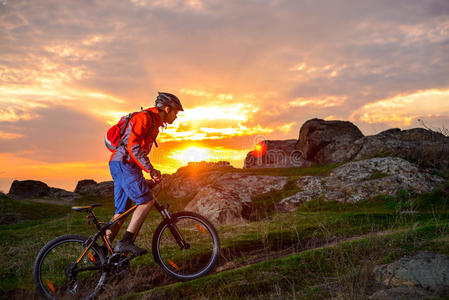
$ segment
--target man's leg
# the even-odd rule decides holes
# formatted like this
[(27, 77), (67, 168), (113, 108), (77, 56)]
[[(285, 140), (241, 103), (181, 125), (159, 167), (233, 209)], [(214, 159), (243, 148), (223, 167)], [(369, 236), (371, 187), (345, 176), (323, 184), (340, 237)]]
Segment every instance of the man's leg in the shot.
[[(124, 178), (127, 174), (123, 174), (122, 166), (123, 162), (117, 161), (110, 161), (109, 166), (111, 175), (114, 181), (114, 201), (116, 210), (114, 215), (111, 221), (117, 218), (120, 214), (124, 212), (129, 208), (131, 203), (123, 187), (124, 183)], [(112, 244), (113, 241), (127, 217), (125, 217), (113, 226), (110, 229), (106, 230), (106, 236)]]
[(135, 237), (137, 235), (139, 231), (149, 212), (153, 206), (154, 204), (154, 200), (152, 200), (145, 203), (138, 205), (132, 216), (130, 223), (128, 226), (127, 231), (133, 233)]
[[(113, 226), (110, 229), (106, 230), (106, 235), (110, 243), (112, 243), (120, 229), (123, 224), (126, 220), (128, 216), (127, 216), (123, 218)], [(111, 221), (115, 219), (120, 216), (120, 214), (116, 214), (112, 217)]]
[(154, 203), (152, 194), (140, 168), (136, 165), (126, 163), (122, 165), (122, 176), (123, 180), (122, 184), (125, 194), (138, 206), (134, 212), (127, 230), (120, 241), (119, 241), (114, 249), (117, 252), (131, 252), (136, 255), (142, 255), (146, 253), (146, 250), (138, 247), (133, 243), (133, 241)]
[(148, 252), (144, 249), (137, 247), (133, 242), (139, 231), (144, 221), (152, 207), (155, 201), (153, 200), (147, 202), (137, 205), (137, 207), (133, 214), (132, 218), (128, 227), (121, 240), (117, 244), (114, 250), (117, 252), (131, 252), (137, 255), (142, 255)]

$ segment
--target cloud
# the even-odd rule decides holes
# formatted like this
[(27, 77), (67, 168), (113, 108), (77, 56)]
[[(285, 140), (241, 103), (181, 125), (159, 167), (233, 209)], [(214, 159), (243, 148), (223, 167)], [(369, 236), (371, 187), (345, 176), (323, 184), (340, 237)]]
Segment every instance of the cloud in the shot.
[[(160, 138), (168, 149), (188, 143), (203, 143), (207, 146), (241, 150), (253, 148), (254, 139), (259, 136), (272, 139), (296, 138), (302, 122), (315, 117), (347, 120), (351, 117), (358, 126), (374, 131), (392, 125), (413, 126), (419, 116), (440, 122), (449, 119), (445, 106), (446, 98), (437, 93), (449, 90), (449, 3), (445, 0), (390, 0), (303, 1), (264, 0), (258, 1), (175, 0), (85, 1), (25, 1), (17, 0), (0, 7), (0, 151), (49, 162), (79, 161), (94, 158), (107, 161), (102, 140), (106, 128), (127, 113), (153, 104), (158, 91), (172, 92), (180, 96), (186, 111), (177, 123), (162, 132)], [(420, 98), (434, 104), (430, 110)], [(392, 104), (404, 106), (396, 112)], [(422, 91), (435, 91), (427, 96)]]
[(367, 123), (386, 123), (398, 127), (411, 125), (413, 120), (420, 118), (428, 118), (444, 116), (449, 116), (449, 90), (425, 90), (409, 94), (398, 95), (391, 98), (385, 99), (369, 104), (364, 105), (362, 108), (354, 112), (350, 119), (354, 121), (361, 121)]
[(108, 151), (105, 149), (103, 138), (106, 131), (107, 127), (103, 122), (86, 114), (63, 106), (54, 105), (50, 107), (38, 107), (31, 112), (39, 117), (28, 119), (24, 119), (13, 122), (7, 121), (0, 121), (0, 129), (4, 134), (15, 137), (14, 139), (1, 137), (0, 149), (0, 153), (13, 153), (22, 157), (44, 162), (70, 162), (94, 160), (107, 160)]

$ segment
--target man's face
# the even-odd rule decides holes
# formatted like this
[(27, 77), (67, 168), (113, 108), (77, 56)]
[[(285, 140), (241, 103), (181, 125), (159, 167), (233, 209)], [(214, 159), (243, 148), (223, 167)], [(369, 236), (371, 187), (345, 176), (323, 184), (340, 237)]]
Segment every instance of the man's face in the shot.
[(179, 111), (170, 107), (167, 107), (168, 109), (166, 122), (169, 124), (172, 124), (177, 117), (178, 112)]

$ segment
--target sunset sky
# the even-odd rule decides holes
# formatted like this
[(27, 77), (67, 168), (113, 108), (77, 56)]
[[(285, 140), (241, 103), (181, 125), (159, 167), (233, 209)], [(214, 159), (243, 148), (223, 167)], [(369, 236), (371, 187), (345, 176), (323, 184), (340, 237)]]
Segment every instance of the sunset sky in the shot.
[(449, 127), (449, 0), (316, 0), (251, 0), (204, 0), (40, 1), (0, 0), (0, 190), (8, 193), (12, 180), (40, 179), (51, 186), (73, 190), (78, 180), (90, 178), (99, 181), (111, 180), (107, 164), (110, 153), (104, 145), (103, 137), (107, 129), (126, 113), (153, 106), (158, 91), (174, 93), (181, 99), (185, 110), (174, 124), (161, 131), (158, 139), (160, 147), (152, 152), (151, 159), (155, 166), (164, 172), (172, 173), (189, 161), (202, 160), (227, 160), (237, 167), (242, 167), (244, 157), (260, 139), (297, 139), (301, 125), (310, 118), (349, 120), (359, 127), (366, 136), (392, 127), (409, 128), (421, 126), (418, 119), (435, 128)]

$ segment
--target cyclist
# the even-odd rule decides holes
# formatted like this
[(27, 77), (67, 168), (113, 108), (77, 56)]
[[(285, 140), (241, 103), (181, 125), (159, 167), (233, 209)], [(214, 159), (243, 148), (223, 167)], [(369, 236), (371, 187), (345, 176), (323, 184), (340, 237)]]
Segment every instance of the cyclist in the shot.
[[(114, 183), (115, 214), (113, 219), (128, 209), (131, 205), (131, 201), (137, 205), (127, 229), (122, 238), (117, 244), (114, 249), (115, 252), (125, 253), (130, 252), (136, 255), (144, 255), (147, 251), (135, 245), (134, 241), (148, 213), (151, 209), (154, 203), (153, 195), (142, 174), (142, 170), (150, 174), (154, 181), (159, 181), (161, 178), (161, 172), (153, 167), (147, 155), (148, 155), (159, 131), (159, 127), (168, 124), (172, 124), (177, 117), (177, 113), (184, 110), (180, 101), (175, 95), (163, 92), (159, 92), (155, 102), (155, 106), (142, 111), (134, 115), (130, 120), (119, 145), (111, 156), (109, 164), (110, 170)], [(111, 243), (117, 234), (126, 218), (124, 218), (109, 230), (105, 232)], [(152, 123), (154, 119), (155, 124)]]

